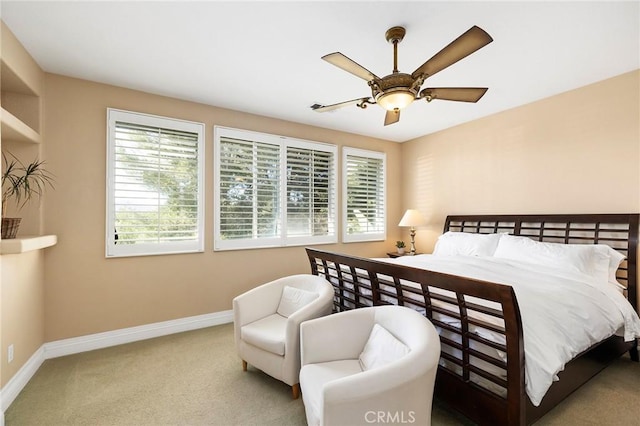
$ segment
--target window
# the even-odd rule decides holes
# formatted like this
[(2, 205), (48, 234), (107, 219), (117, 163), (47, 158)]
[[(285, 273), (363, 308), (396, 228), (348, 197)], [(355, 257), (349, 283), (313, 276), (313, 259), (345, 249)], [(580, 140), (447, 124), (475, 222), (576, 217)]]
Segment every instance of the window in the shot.
[(343, 155), (343, 242), (386, 240), (386, 195), (385, 191), (386, 157), (384, 153), (374, 152), (344, 147)]
[(108, 109), (107, 197), (106, 253), (108, 257), (198, 252), (204, 250), (203, 227), (204, 124), (112, 109)]
[(222, 127), (214, 127), (215, 217), (214, 250), (222, 250), (327, 243), (337, 242), (336, 221), (336, 178), (335, 167), (337, 148), (332, 145)]

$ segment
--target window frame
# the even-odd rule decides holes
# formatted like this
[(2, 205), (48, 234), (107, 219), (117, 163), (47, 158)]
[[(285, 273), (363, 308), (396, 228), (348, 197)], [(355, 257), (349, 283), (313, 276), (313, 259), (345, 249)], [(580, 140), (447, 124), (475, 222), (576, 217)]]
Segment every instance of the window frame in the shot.
[[(337, 198), (338, 184), (338, 149), (337, 145), (252, 131), (221, 126), (214, 126), (214, 251), (221, 251), (268, 248), (286, 247), (306, 245), (331, 244), (338, 242), (338, 202)], [(220, 206), (221, 198), (220, 177), (221, 167), (220, 158), (221, 140), (224, 137), (280, 146), (279, 182), (280, 186), (279, 191), (280, 195), (278, 220), (280, 224), (278, 235), (274, 237), (235, 239), (221, 239), (221, 211)], [(329, 179), (330, 191), (329, 189), (328, 215), (333, 220), (332, 231), (329, 235), (313, 236), (293, 236), (287, 235), (287, 147), (307, 149), (332, 153), (332, 175)]]
[[(107, 121), (106, 196), (105, 257), (111, 258), (141, 256), (178, 254), (204, 252), (204, 243), (205, 165), (206, 144), (205, 133), (205, 124), (191, 121), (143, 113), (112, 108), (107, 108)], [(189, 241), (156, 243), (126, 244), (118, 245), (114, 230), (115, 226), (115, 145), (116, 122), (120, 122), (133, 124), (187, 132), (197, 134), (197, 176), (197, 238)]]
[[(387, 201), (387, 171), (386, 152), (373, 151), (350, 147), (343, 147), (342, 152), (342, 243), (377, 241), (385, 241), (387, 237)], [(349, 208), (348, 201), (349, 192), (348, 183), (348, 156), (355, 156), (378, 160), (382, 160), (382, 171), (383, 211), (382, 223), (384, 228), (382, 232), (348, 234), (348, 212)]]

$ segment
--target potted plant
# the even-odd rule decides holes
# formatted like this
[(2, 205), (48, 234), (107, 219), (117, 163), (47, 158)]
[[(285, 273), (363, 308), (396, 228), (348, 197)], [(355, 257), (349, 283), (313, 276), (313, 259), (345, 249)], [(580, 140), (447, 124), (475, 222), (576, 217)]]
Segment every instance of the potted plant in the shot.
[(47, 185), (53, 187), (53, 178), (44, 168), (44, 161), (36, 159), (29, 164), (25, 164), (12, 154), (9, 153), (10, 159), (3, 152), (3, 169), (1, 182), (2, 188), (2, 212), (1, 239), (11, 239), (16, 237), (21, 218), (9, 218), (5, 217), (7, 202), (11, 199), (13, 199), (19, 210), (27, 204), (32, 198), (41, 196)]
[(397, 240), (396, 243), (397, 253), (400, 254), (404, 254), (405, 252), (405, 244), (403, 241)]

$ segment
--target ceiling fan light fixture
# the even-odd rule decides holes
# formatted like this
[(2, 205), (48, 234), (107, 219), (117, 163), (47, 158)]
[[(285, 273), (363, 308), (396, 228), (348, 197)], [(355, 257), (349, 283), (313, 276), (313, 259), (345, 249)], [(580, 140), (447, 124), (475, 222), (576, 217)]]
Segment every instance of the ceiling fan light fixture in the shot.
[(415, 94), (409, 90), (401, 88), (401, 89), (394, 90), (388, 91), (379, 95), (376, 99), (376, 102), (386, 110), (388, 111), (392, 111), (397, 109), (401, 110), (406, 107), (410, 104), (415, 100)]
[(424, 99), (429, 102), (435, 99), (462, 102), (477, 102), (486, 92), (488, 88), (472, 87), (445, 87), (420, 89), (426, 79), (466, 57), (493, 41), (490, 35), (475, 25), (468, 30), (425, 62), (411, 74), (403, 73), (398, 70), (398, 45), (403, 39), (406, 33), (404, 27), (393, 27), (388, 30), (385, 35), (386, 40), (393, 44), (393, 69), (392, 73), (381, 78), (351, 59), (339, 52), (335, 52), (322, 57), (322, 59), (366, 81), (371, 91), (371, 97), (365, 97), (335, 104), (327, 105), (314, 104), (310, 107), (317, 112), (330, 111), (348, 105), (354, 104), (363, 109), (369, 104), (377, 104), (386, 110), (384, 126), (399, 122), (400, 112), (415, 100)]

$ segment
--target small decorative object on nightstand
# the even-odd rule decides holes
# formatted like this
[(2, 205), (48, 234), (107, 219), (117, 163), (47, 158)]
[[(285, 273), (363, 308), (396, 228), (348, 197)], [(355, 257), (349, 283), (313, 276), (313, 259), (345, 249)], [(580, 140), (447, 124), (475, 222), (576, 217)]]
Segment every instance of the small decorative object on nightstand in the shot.
[(405, 252), (405, 245), (404, 241), (398, 240), (396, 243), (397, 252), (399, 255), (403, 255)]
[(406, 211), (399, 224), (399, 226), (404, 227), (410, 227), (411, 244), (410, 255), (416, 255), (415, 240), (416, 226), (420, 226), (425, 224), (425, 220), (419, 211), (414, 209), (410, 209)]

